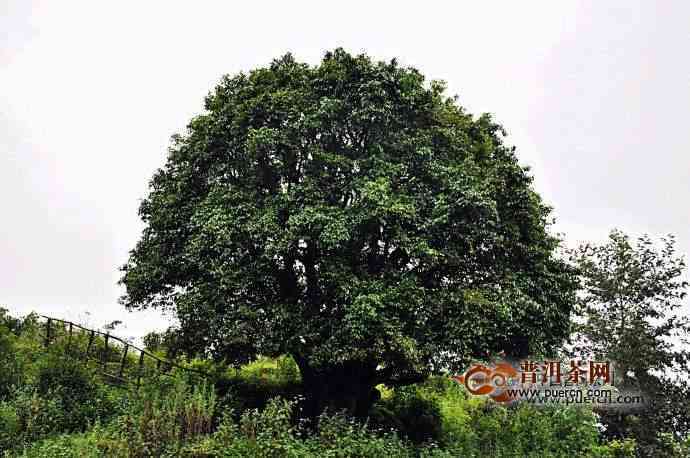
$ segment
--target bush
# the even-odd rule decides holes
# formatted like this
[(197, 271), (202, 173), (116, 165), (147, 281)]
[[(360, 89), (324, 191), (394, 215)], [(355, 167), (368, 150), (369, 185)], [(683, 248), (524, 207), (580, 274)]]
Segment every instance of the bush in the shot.
[(116, 415), (119, 409), (118, 399), (124, 393), (114, 393), (118, 388), (111, 387), (104, 385), (98, 374), (94, 364), (87, 364), (71, 355), (64, 347), (55, 345), (38, 361), (36, 378), (34, 382), (36, 391), (41, 397), (53, 399), (61, 406), (63, 413), (63, 420), (59, 431), (66, 432), (75, 432), (84, 431), (98, 419), (106, 420)]
[(65, 422), (65, 413), (60, 402), (54, 399), (42, 397), (36, 392), (28, 388), (16, 392), (12, 400), (0, 402), (0, 446), (0, 450), (17, 450), (33, 442), (41, 439), (60, 430)]
[(298, 426), (292, 424), (291, 419), (294, 413), (295, 403), (275, 398), (270, 401), (264, 410), (251, 410), (244, 413), (239, 423), (234, 422), (229, 416), (224, 419), (217, 432), (207, 440), (185, 448), (182, 452), (185, 456), (231, 457), (363, 457), (411, 457), (416, 456), (414, 448), (407, 445), (394, 434), (376, 434), (360, 424), (339, 414), (321, 416), (318, 431), (312, 434), (308, 434)]
[(18, 352), (17, 344), (18, 336), (12, 332), (17, 330), (18, 323), (8, 318), (5, 313), (4, 309), (0, 308), (0, 400), (7, 399), (13, 390), (22, 384), (24, 376), (24, 365), (22, 359), (22, 353)]
[(10, 404), (4, 401), (0, 403), (0, 452), (14, 448), (21, 433), (20, 421), (15, 408)]
[(264, 409), (272, 398), (294, 399), (302, 394), (299, 372), (296, 365), (291, 357), (286, 356), (276, 359), (262, 358), (236, 371), (233, 375), (219, 378), (216, 382), (216, 389), (219, 396), (222, 409), (234, 412), (237, 421), (243, 412), (254, 409)]
[(373, 426), (387, 430), (394, 429), (404, 438), (416, 444), (427, 442), (441, 442), (443, 432), (440, 406), (435, 399), (425, 398), (417, 392), (417, 386), (408, 386), (395, 390), (391, 398), (380, 401), (372, 410), (370, 421)]
[[(23, 382), (21, 388), (14, 385), (5, 391), (4, 400), (0, 401), (0, 450), (19, 450), (32, 443), (56, 434), (86, 431), (99, 419), (108, 419), (120, 412), (119, 403), (122, 393), (116, 393), (114, 388), (105, 386), (90, 365), (79, 359), (74, 358), (63, 346), (57, 345), (48, 351), (37, 351), (32, 360), (26, 359), (21, 378)], [(30, 339), (23, 335), (15, 340), (14, 344), (20, 352), (25, 352), (29, 349), (36, 350), (31, 344), (31, 339), (36, 339), (29, 334)], [(22, 329), (29, 330), (29, 323)]]
[(120, 432), (119, 436), (127, 445), (129, 457), (157, 456), (179, 450), (185, 441), (192, 441), (211, 432), (216, 406), (216, 397), (212, 388), (204, 384), (192, 387), (181, 378), (159, 379), (151, 380), (143, 386), (138, 398), (131, 403), (129, 411), (116, 421), (116, 430)]
[[(398, 430), (402, 436), (418, 443), (425, 442), (430, 446), (423, 448), (423, 452), (429, 456), (488, 456), (495, 457), (536, 456), (561, 457), (570, 456), (615, 457), (634, 456), (635, 441), (616, 442), (611, 444), (603, 444), (600, 440), (595, 417), (590, 409), (567, 406), (548, 406), (538, 407), (524, 403), (505, 407), (479, 397), (469, 397), (461, 386), (445, 377), (433, 377), (424, 383), (395, 390), (382, 398), (372, 413), (372, 423)], [(381, 422), (381, 416), (388, 420)]]
[(119, 457), (126, 458), (125, 454), (112, 454), (104, 455), (97, 445), (97, 434), (101, 431), (95, 431), (87, 434), (83, 434), (61, 435), (40, 441), (34, 444), (23, 451), (22, 458), (99, 458), (105, 456), (114, 458)]

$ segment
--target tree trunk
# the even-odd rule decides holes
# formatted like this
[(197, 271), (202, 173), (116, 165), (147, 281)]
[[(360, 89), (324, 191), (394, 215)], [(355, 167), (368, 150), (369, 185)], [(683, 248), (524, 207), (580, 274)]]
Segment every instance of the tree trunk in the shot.
[(316, 368), (311, 367), (305, 359), (295, 357), (301, 373), (302, 379), (303, 393), (305, 397), (302, 407), (302, 414), (313, 426), (317, 425), (319, 415), (327, 410), (331, 412), (343, 411), (347, 414), (359, 419), (365, 419), (374, 403), (380, 398), (380, 394), (375, 387), (376, 363), (351, 362)]

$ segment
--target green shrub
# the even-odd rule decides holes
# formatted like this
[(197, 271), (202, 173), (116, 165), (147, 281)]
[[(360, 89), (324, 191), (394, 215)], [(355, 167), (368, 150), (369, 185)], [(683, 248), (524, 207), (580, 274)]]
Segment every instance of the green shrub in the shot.
[[(80, 434), (62, 435), (45, 439), (34, 444), (24, 450), (21, 456), (23, 458), (99, 458), (104, 456), (98, 448), (95, 434), (91, 433), (87, 434)], [(119, 456), (124, 458), (127, 455), (111, 455), (106, 456), (113, 457)]]
[(38, 361), (36, 378), (34, 384), (37, 392), (41, 397), (54, 399), (61, 405), (64, 413), (64, 419), (59, 431), (66, 432), (74, 432), (83, 431), (97, 419), (106, 420), (116, 415), (119, 407), (118, 399), (123, 393), (114, 393), (118, 388), (111, 387), (104, 385), (93, 363), (89, 364), (72, 356), (63, 346), (55, 346)]
[(0, 401), (0, 452), (14, 448), (17, 440), (21, 435), (20, 420), (16, 410), (13, 405), (3, 401)]
[(395, 390), (391, 398), (380, 401), (371, 412), (370, 423), (377, 428), (388, 430), (396, 430), (402, 437), (411, 441), (416, 444), (427, 442), (438, 442), (442, 440), (443, 427), (440, 407), (436, 399), (422, 397), (415, 386), (408, 386)]
[(11, 322), (5, 313), (4, 309), (0, 308), (0, 400), (7, 399), (10, 394), (14, 389), (22, 384), (24, 377), (24, 366), (22, 358), (23, 354), (18, 351), (17, 344), (18, 337), (14, 334), (13, 330), (16, 330), (17, 323)]
[(672, 433), (659, 433), (653, 443), (647, 443), (640, 447), (643, 455), (650, 456), (661, 456), (669, 458), (683, 458), (690, 457), (690, 436), (683, 442), (679, 441)]
[(625, 439), (623, 440), (613, 440), (604, 444), (593, 446), (591, 452), (591, 456), (605, 458), (633, 458), (641, 455), (638, 455), (638, 448), (635, 439)]
[(189, 386), (183, 378), (150, 379), (142, 388), (137, 399), (132, 402), (129, 411), (118, 419), (115, 425), (121, 439), (126, 443), (129, 457), (157, 456), (178, 451), (185, 441), (192, 441), (211, 432), (216, 406), (216, 397), (212, 387), (205, 385)]
[(291, 357), (286, 356), (275, 359), (262, 358), (238, 370), (232, 375), (219, 378), (216, 382), (216, 387), (222, 410), (228, 410), (234, 412), (236, 421), (243, 412), (254, 409), (264, 409), (272, 398), (294, 399), (302, 393), (300, 377), (296, 364)]
[(317, 432), (309, 434), (291, 423), (296, 403), (275, 398), (270, 401), (264, 410), (251, 410), (244, 413), (238, 425), (230, 416), (226, 416), (217, 431), (208, 439), (186, 447), (181, 452), (183, 456), (234, 457), (364, 457), (416, 457), (415, 449), (405, 443), (393, 434), (376, 434), (363, 425), (339, 415), (322, 415)]
[(30, 443), (46, 437), (60, 430), (65, 421), (65, 413), (60, 402), (54, 399), (44, 398), (29, 388), (16, 391), (11, 401), (0, 401), (0, 450), (17, 450)]
[[(417, 442), (428, 442), (431, 446), (423, 449), (428, 456), (489, 456), (494, 457), (535, 456), (562, 457), (575, 455), (586, 456), (622, 457), (634, 455), (635, 441), (617, 442), (608, 445), (601, 442), (596, 424), (596, 418), (590, 409), (570, 406), (535, 406), (523, 403), (506, 407), (479, 397), (468, 396), (463, 387), (445, 377), (433, 377), (424, 383), (413, 386), (397, 389), (383, 397), (372, 413), (372, 423), (381, 424), (380, 415), (388, 419), (383, 425), (397, 429), (401, 435)], [(425, 416), (440, 420), (440, 428), (434, 423), (421, 420)]]

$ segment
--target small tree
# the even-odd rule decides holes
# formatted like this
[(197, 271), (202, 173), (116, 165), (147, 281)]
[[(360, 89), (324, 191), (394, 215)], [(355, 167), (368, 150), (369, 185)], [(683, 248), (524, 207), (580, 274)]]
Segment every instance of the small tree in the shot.
[(291, 354), (299, 366), (307, 399), (307, 414), (313, 416), (329, 405), (364, 416), (377, 395), (376, 384), (403, 385), (423, 380), (433, 370), (461, 368), (469, 359), (505, 349), (512, 356), (554, 349), (569, 332), (569, 312), (575, 296), (572, 269), (553, 255), (560, 242), (547, 232), (550, 211), (531, 187), (532, 178), (518, 162), (513, 149), (502, 144), (503, 129), (487, 116), (473, 117), (446, 96), (441, 82), (426, 83), (419, 71), (335, 50), (314, 68), (298, 62), (288, 55), (248, 74), (226, 77), (206, 99), (206, 112), (191, 120), (186, 134), (174, 137), (167, 165), (156, 173), (139, 213), (147, 227), (123, 270), (124, 302), (129, 308), (166, 307), (173, 308), (190, 343), (238, 365), (261, 355)]
[(690, 331), (689, 318), (678, 313), (686, 296), (687, 283), (683, 278), (685, 263), (682, 257), (676, 256), (674, 236), (669, 236), (656, 243), (647, 235), (638, 238), (636, 243), (631, 243), (630, 238), (620, 231), (611, 231), (607, 243), (601, 245), (585, 244), (572, 252), (572, 257), (580, 271), (582, 282), (582, 290), (578, 302), (579, 323), (575, 337), (576, 354), (615, 362), (615, 377), (617, 386), (642, 390), (650, 402), (645, 412), (632, 415), (606, 414), (603, 419), (608, 423), (608, 434), (615, 436), (633, 434), (643, 444), (653, 444), (657, 439), (657, 432), (672, 431), (680, 437), (688, 433), (690, 416), (687, 383), (676, 376), (687, 374), (689, 368), (688, 337)]

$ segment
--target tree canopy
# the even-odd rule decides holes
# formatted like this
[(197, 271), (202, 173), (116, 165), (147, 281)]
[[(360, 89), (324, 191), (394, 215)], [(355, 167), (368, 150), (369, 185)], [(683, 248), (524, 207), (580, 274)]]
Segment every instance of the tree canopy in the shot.
[(186, 133), (174, 136), (166, 165), (155, 173), (139, 213), (146, 227), (123, 270), (124, 304), (131, 308), (159, 307), (173, 310), (194, 347), (237, 364), (259, 355), (291, 354), (299, 365), (306, 390), (320, 409), (328, 399), (361, 414), (376, 383), (403, 384), (419, 381), (437, 369), (459, 369), (470, 359), (505, 350), (510, 355), (551, 352), (568, 335), (575, 285), (572, 269), (555, 254), (560, 242), (549, 233), (550, 211), (532, 187), (532, 177), (504, 141), (505, 131), (487, 115), (475, 117), (465, 111), (439, 81), (426, 82), (422, 73), (393, 61), (379, 62), (337, 48), (315, 66), (298, 62), (289, 54), (263, 68), (223, 78), (205, 100), (205, 111), (190, 121)]
[[(686, 265), (683, 257), (676, 255), (675, 240), (672, 235), (657, 241), (645, 234), (633, 242), (626, 233), (616, 230), (610, 233), (608, 241), (600, 245), (590, 243), (582, 245), (571, 253), (582, 279), (582, 290), (579, 295), (576, 310), (580, 320), (576, 327), (574, 353), (580, 356), (613, 361), (615, 368), (614, 377), (616, 386), (621, 389), (641, 391), (648, 401), (643, 410), (626, 414), (618, 412), (604, 412), (601, 418), (607, 427), (606, 434), (611, 437), (635, 436), (643, 449), (654, 450), (659, 447), (660, 433), (674, 434), (678, 439), (686, 438), (690, 430), (690, 387), (686, 376), (690, 368), (690, 318), (679, 313), (687, 294), (688, 282), (683, 279)], [(649, 451), (647, 456), (657, 456), (660, 452)]]

